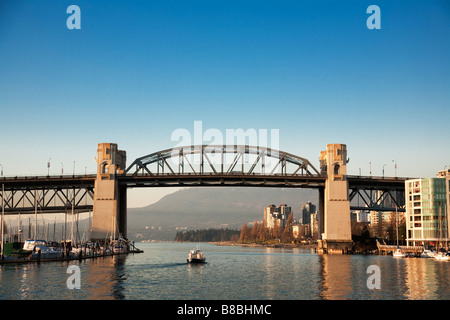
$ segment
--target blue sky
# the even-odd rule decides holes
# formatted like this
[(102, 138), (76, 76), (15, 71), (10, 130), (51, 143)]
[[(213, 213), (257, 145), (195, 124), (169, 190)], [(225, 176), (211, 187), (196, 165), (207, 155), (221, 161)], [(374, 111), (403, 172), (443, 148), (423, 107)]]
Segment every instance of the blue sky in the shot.
[[(350, 160), (348, 174), (368, 174), (371, 161), (373, 174), (381, 175), (384, 163), (386, 175), (394, 175), (393, 159), (397, 162), (399, 176), (432, 176), (450, 162), (449, 136), (450, 94), (450, 3), (446, 1), (198, 1), (147, 0), (143, 1), (97, 1), (4, 0), (0, 5), (0, 121), (1, 134), (0, 162), (6, 175), (47, 174), (47, 160), (51, 157), (51, 173), (72, 172), (74, 160), (77, 173), (94, 172), (97, 142), (114, 142), (127, 152), (129, 164), (137, 157), (174, 146), (170, 134), (177, 128), (193, 129), (194, 120), (202, 121), (204, 129), (280, 129), (280, 150), (306, 157), (318, 167), (319, 152), (329, 143), (347, 143)], [(68, 30), (66, 8), (73, 3), (81, 8), (81, 30)], [(366, 8), (373, 3), (381, 8), (381, 30), (368, 30)]]

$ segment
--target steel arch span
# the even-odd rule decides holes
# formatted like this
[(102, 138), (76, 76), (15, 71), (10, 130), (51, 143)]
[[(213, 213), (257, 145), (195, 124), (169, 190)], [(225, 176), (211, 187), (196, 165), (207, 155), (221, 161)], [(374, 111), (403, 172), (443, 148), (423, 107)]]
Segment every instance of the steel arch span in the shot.
[(313, 166), (309, 160), (286, 152), (266, 147), (243, 145), (193, 145), (191, 146), (181, 146), (157, 152), (138, 158), (125, 170), (125, 174), (140, 175), (157, 175), (164, 174), (181, 175), (188, 174), (203, 175), (207, 174), (228, 175), (238, 174), (241, 175), (271, 175), (294, 176), (298, 175), (315, 176), (320, 176), (319, 171)]

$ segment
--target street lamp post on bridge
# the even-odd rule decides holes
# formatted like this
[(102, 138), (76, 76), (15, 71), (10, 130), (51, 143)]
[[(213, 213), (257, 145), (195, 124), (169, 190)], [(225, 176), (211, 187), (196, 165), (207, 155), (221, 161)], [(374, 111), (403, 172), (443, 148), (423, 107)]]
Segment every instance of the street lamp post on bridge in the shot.
[(48, 175), (49, 177), (50, 163), (50, 162), (52, 158), (49, 158), (47, 164), (48, 171)]
[(392, 160), (393, 163), (394, 161), (395, 167), (395, 176), (394, 176), (396, 179), (397, 175), (397, 165), (396, 160)]

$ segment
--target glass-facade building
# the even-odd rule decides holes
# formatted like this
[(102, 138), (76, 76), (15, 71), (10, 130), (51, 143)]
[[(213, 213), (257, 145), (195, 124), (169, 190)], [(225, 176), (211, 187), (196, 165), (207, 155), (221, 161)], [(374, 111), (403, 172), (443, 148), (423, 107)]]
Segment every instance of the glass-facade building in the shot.
[(419, 245), (440, 247), (444, 247), (449, 239), (448, 227), (449, 223), (447, 211), (447, 204), (449, 196), (449, 179), (445, 177), (439, 178), (430, 178), (409, 180), (405, 181), (406, 220), (406, 229), (407, 245)]

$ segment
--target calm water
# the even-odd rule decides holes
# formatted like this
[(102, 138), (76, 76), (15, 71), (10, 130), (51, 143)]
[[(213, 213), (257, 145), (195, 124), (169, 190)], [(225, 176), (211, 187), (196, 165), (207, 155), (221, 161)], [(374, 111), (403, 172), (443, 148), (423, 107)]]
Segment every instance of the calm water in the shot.
[[(446, 300), (450, 299), (450, 289), (448, 277), (450, 270), (450, 262), (441, 262), (430, 259), (413, 258), (397, 259), (390, 256), (328, 255), (318, 255), (307, 250), (291, 249), (224, 247), (201, 243), (199, 245), (206, 255), (207, 265), (188, 265), (186, 261), (187, 253), (197, 245), (192, 243), (139, 243), (137, 247), (144, 250), (144, 253), (65, 263), (53, 262), (34, 264), (1, 266), (0, 279), (0, 299), (58, 299), (81, 300), (104, 299), (144, 300), (227, 300), (256, 299), (260, 300), (327, 299), (388, 299), (392, 300), (421, 299)], [(81, 275), (81, 289), (67, 289), (66, 282), (70, 274), (66, 273), (68, 266), (73, 264), (79, 266)], [(366, 272), (370, 265), (377, 265), (380, 269), (381, 289), (367, 289), (367, 279), (371, 274)]]

